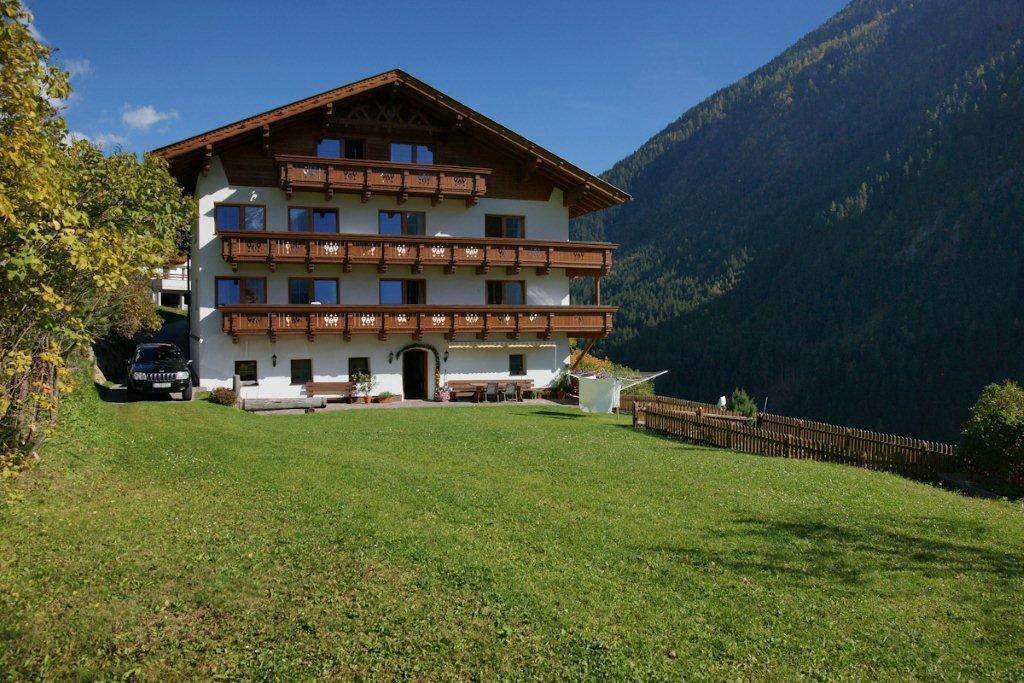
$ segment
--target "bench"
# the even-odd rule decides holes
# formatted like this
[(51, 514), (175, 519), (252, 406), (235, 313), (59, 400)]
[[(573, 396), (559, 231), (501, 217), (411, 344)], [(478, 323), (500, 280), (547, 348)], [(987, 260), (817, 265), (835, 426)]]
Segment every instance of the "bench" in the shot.
[(307, 396), (323, 396), (327, 398), (346, 399), (350, 402), (356, 389), (356, 384), (353, 382), (306, 382), (305, 387)]
[(453, 400), (459, 397), (470, 398), (475, 402), (481, 402), (484, 397), (484, 390), (488, 384), (497, 383), (500, 392), (504, 392), (506, 385), (511, 383), (516, 385), (517, 395), (517, 400), (522, 401), (525, 393), (533, 390), (533, 379), (525, 379), (495, 378), (495, 379), (463, 380), (451, 380), (447, 383)]

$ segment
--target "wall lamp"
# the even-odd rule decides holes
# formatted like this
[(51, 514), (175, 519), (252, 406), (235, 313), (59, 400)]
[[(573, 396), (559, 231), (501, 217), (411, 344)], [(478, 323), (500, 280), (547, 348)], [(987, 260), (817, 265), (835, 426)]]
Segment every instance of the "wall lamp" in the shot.
[(390, 364), (393, 362), (394, 358), (394, 353), (389, 351), (388, 362)]
[(446, 364), (449, 358), (449, 351), (446, 349), (443, 354), (443, 360)]
[(274, 354), (273, 354), (271, 359), (272, 361), (272, 366), (275, 367), (276, 367), (277, 363), (277, 357), (276, 353)]

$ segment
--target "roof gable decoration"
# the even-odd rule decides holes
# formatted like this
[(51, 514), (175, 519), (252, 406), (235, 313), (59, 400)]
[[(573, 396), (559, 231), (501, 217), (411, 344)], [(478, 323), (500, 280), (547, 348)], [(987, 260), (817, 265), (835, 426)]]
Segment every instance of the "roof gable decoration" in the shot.
[(218, 145), (234, 138), (256, 132), (261, 135), (263, 152), (269, 155), (272, 124), (321, 108), (325, 130), (331, 125), (370, 123), (423, 130), (429, 132), (443, 129), (437, 120), (423, 109), (405, 100), (386, 102), (360, 100), (356, 96), (389, 86), (394, 94), (402, 89), (450, 116), (456, 130), (471, 124), (475, 133), (487, 137), (521, 160), (523, 178), (538, 172), (547, 174), (563, 192), (564, 202), (573, 217), (623, 203), (631, 199), (627, 193), (530, 141), (399, 69), (394, 69), (212, 130), (157, 149), (150, 152), (167, 160), (173, 167), (180, 164), (194, 167), (192, 182), (197, 171), (207, 172)]

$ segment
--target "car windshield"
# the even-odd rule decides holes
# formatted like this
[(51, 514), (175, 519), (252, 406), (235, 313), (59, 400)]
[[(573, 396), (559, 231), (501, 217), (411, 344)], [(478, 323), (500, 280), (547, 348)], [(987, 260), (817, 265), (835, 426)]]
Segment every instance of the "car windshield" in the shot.
[(170, 346), (162, 346), (158, 347), (145, 347), (137, 349), (136, 362), (144, 362), (148, 363), (181, 359), (180, 353), (176, 347)]

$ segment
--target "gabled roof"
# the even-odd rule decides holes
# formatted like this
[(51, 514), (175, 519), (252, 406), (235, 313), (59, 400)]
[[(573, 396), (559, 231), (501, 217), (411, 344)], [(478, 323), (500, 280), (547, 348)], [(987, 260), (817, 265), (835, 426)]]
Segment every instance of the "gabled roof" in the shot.
[(150, 153), (163, 158), (173, 165), (203, 154), (206, 148), (239, 136), (261, 130), (263, 126), (272, 124), (341, 100), (387, 86), (399, 86), (427, 100), (438, 109), (447, 111), (459, 122), (471, 124), (482, 134), (489, 137), (518, 157), (533, 170), (547, 175), (566, 193), (572, 217), (630, 201), (628, 194), (603, 180), (587, 172), (399, 69), (389, 71), (267, 111), (154, 150)]

